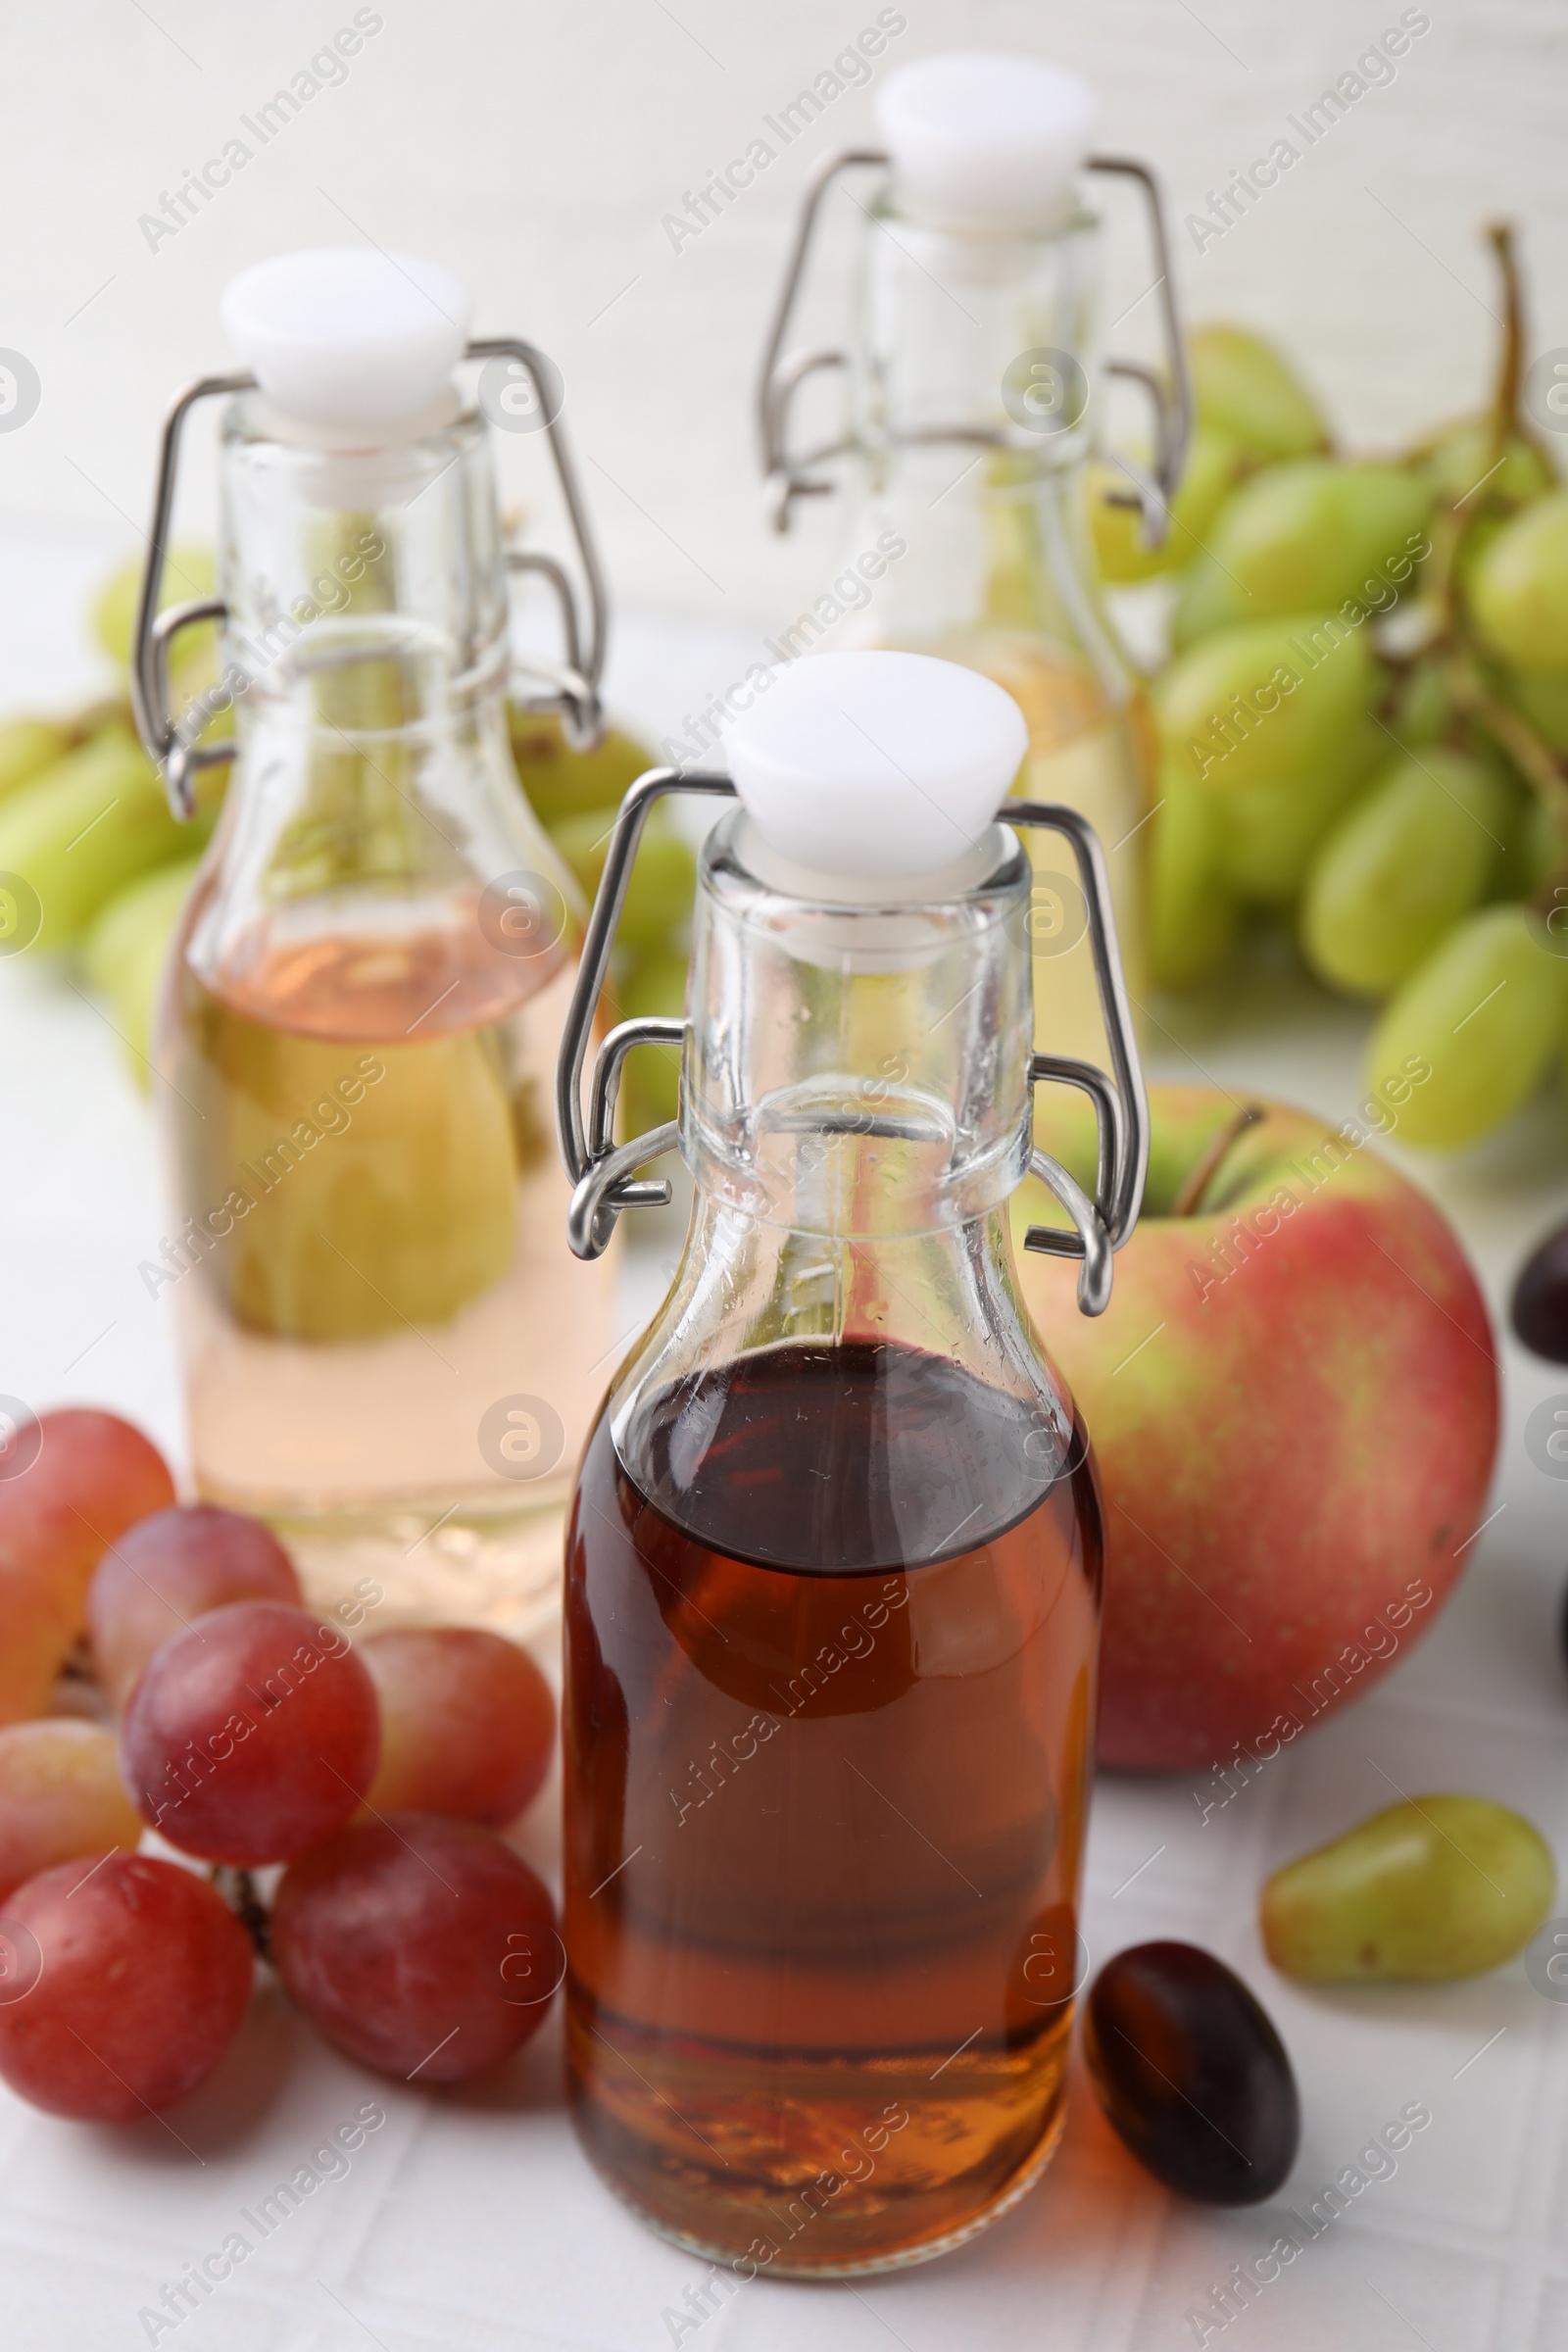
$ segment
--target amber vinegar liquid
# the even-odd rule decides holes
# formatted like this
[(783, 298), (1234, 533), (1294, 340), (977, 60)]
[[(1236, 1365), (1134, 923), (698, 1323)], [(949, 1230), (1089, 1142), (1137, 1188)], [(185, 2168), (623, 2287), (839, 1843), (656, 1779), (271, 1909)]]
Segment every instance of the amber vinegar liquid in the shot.
[(590, 1441), (568, 1528), (565, 1700), (567, 2011), (572, 2096), (586, 2149), (618, 2191), (665, 2234), (751, 2271), (827, 2275), (881, 2269), (946, 2250), (1003, 2208), (1035, 2179), (1059, 2134), (1076, 1961), (1075, 1912), (1091, 1740), (1101, 1560), (1100, 1515), (1081, 1436), (1063, 1462), (1060, 1440), (949, 1359), (898, 1346), (857, 1342), (770, 1347), (634, 1404), (619, 1452), (604, 1418)]
[(350, 925), (237, 952), (206, 979), (177, 956), (164, 1006), (161, 1059), (186, 1226), (170, 1260), (185, 1345), (193, 1467), (202, 1497), (267, 1517), (282, 1532), (317, 1601), (339, 1598), (368, 1577), (382, 1591), (387, 1616), (459, 1616), (521, 1634), (557, 1605), (562, 1519), (571, 1470), (615, 1350), (613, 1269), (576, 1267), (564, 1238), (567, 1188), (554, 1147), (549, 1090), (571, 966), (567, 956), (516, 959), (490, 947), (469, 901), (447, 908), (379, 909)]

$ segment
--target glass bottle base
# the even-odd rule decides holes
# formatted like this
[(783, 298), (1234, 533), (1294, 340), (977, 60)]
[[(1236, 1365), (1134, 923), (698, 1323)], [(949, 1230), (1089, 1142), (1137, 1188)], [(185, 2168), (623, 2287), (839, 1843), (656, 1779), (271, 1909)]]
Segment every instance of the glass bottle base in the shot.
[(455, 1623), (480, 1627), (518, 1642), (527, 1642), (559, 1617), (562, 1597), (564, 1496), (559, 1492), (508, 1509), (476, 1504), (444, 1509), (436, 1502), (309, 1513), (259, 1508), (256, 1499), (204, 1492), (201, 1499), (253, 1511), (266, 1518), (294, 1560), (310, 1606), (376, 1630), (396, 1624)]
[[(777, 2237), (791, 2227), (785, 2218), (804, 2202), (799, 2195), (780, 2213), (783, 2197), (757, 2214), (765, 2228), (771, 2216), (774, 2251), (764, 2261), (753, 2250), (755, 2238), (744, 2253), (682, 2226), (641, 2202), (600, 2160), (578, 2122), (578, 2137), (598, 2177), (628, 2212), (657, 2236), (730, 2272), (739, 2285), (755, 2278), (826, 2280), (873, 2276), (908, 2269), (938, 2259), (962, 2247), (1009, 2211), (1037, 2184), (1056, 2154), (1066, 2126), (1066, 2101), (1062, 2095), (1032, 2153), (1005, 2183), (968, 2217), (937, 2231), (860, 2254), (830, 2250), (815, 2260), (788, 2236), (781, 2245)], [(807, 2225), (803, 2219), (793, 2233), (798, 2236)]]
[(751, 2053), (631, 2031), (623, 2018), (593, 2023), (580, 2000), (568, 1997), (567, 2038), (574, 2122), (586, 2154), (619, 2198), (659, 2234), (727, 2268), (734, 2277), (853, 2278), (933, 2259), (962, 2244), (1025, 2194), (1053, 2156), (1063, 2130), (1070, 2010), (1023, 2046), (969, 2050), (934, 2068), (929, 2050)]

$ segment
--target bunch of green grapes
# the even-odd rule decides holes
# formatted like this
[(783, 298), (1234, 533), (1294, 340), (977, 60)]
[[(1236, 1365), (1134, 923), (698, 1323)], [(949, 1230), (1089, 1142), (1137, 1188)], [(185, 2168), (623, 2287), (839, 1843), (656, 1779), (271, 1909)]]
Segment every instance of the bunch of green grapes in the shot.
[[(109, 907), (122, 899), (157, 912), (165, 937), (216, 814), (221, 784), (204, 778), (195, 822), (182, 826), (168, 810), (163, 786), (137, 742), (127, 692), (122, 690), (59, 718), (22, 715), (0, 723), (0, 951), (84, 949), (89, 979), (114, 974), (108, 993), (134, 1008), (150, 988), (140, 923), (114, 925), (105, 948), (93, 945), (96, 929)], [(94, 603), (92, 625), (97, 644), (124, 671), (140, 572), (134, 563), (113, 576)], [(201, 690), (214, 676), (214, 631), (204, 627), (184, 633), (173, 648), (170, 683), (180, 703)], [(165, 603), (212, 592), (213, 559), (203, 550), (178, 549), (171, 555)], [(134, 1057), (145, 1048), (145, 1021), (132, 1010), (127, 1040)], [(176, 891), (169, 877), (176, 872), (184, 877)]]
[(1334, 455), (1320, 411), (1276, 352), (1234, 327), (1202, 329), (1192, 344), (1199, 424), (1168, 545), (1154, 556), (1138, 548), (1126, 511), (1096, 502), (1101, 571), (1113, 584), (1171, 574), (1173, 655), (1152, 688), (1161, 763), (1151, 852), (1150, 962), (1161, 986), (1186, 989), (1220, 969), (1251, 909), (1288, 921), (1314, 975), (1338, 992), (1381, 1005), (1368, 1048), (1368, 1084), (1424, 1065), (1400, 1119), (1407, 1140), (1446, 1150), (1470, 1143), (1511, 1115), (1568, 1046), (1568, 492), (1519, 414), (1520, 298), (1506, 232), (1496, 231), (1508, 315), (1496, 398), (1486, 415), (1457, 420), (1392, 461), (1362, 462)]

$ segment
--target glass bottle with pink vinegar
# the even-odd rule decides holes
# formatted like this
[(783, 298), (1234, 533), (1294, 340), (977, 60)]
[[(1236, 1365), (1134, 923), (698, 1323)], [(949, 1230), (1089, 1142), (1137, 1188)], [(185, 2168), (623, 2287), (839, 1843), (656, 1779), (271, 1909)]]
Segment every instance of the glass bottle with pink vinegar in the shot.
[[(520, 1632), (556, 1604), (564, 1492), (615, 1342), (614, 1264), (582, 1283), (562, 1237), (565, 1191), (552, 1140), (551, 1077), (581, 933), (575, 888), (520, 792), (508, 745), (509, 574), (485, 410), (461, 396), (453, 370), (473, 356), (548, 396), (549, 370), (525, 344), (467, 345), (467, 297), (447, 271), (406, 257), (321, 252), (260, 265), (229, 288), (223, 318), (251, 372), (192, 386), (171, 416), (140, 633), (139, 712), (177, 803), (191, 804), (201, 767), (232, 758), (223, 810), (180, 925), (163, 998), (155, 1060), (179, 1225), (168, 1261), (183, 1354), (193, 1473), (201, 1496), (271, 1520), (323, 1603), (370, 1578), (394, 1613), (455, 1615)], [(164, 711), (163, 623), (152, 624), (179, 433), (190, 405), (206, 392), (227, 396), (220, 429), (220, 687), (176, 726)], [(546, 417), (590, 578), (594, 644), (583, 662), (570, 584), (557, 566), (552, 580), (570, 619), (567, 663), (534, 692), (582, 737), (595, 728), (604, 600), (558, 417)]]

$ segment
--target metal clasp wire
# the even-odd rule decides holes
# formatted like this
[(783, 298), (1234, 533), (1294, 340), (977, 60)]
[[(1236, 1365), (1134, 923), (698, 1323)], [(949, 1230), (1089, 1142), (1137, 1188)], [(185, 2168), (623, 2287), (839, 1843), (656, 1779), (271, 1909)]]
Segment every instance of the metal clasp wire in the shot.
[(616, 1149), (611, 1140), (613, 1103), (625, 1055), (638, 1044), (684, 1045), (689, 1025), (682, 1019), (651, 1017), (620, 1022), (601, 1043), (593, 1075), (591, 1122), (585, 1127), (581, 1099), (582, 1076), (599, 1004), (639, 841), (649, 813), (659, 799), (678, 791), (715, 798), (735, 798), (735, 788), (728, 776), (662, 767), (648, 771), (628, 789), (618, 811), (584, 940), (563, 1034), (557, 1069), (556, 1103), (559, 1145), (573, 1190), (567, 1217), (568, 1243), (579, 1259), (595, 1259), (608, 1247), (616, 1219), (625, 1207), (668, 1205), (672, 1191), (666, 1179), (634, 1180), (636, 1169), (679, 1144), (679, 1122), (670, 1122)]
[(1107, 871), (1098, 835), (1080, 812), (1063, 805), (1007, 799), (997, 811), (998, 822), (1060, 833), (1072, 848), (1086, 904), (1097, 987), (1111, 1064), (1109, 1076), (1095, 1064), (1072, 1057), (1032, 1054), (1029, 1068), (1031, 1100), (1036, 1083), (1067, 1084), (1088, 1094), (1096, 1113), (1098, 1141), (1097, 1196), (1092, 1202), (1061, 1164), (1037, 1148), (1031, 1152), (1030, 1168), (1068, 1211), (1073, 1230), (1031, 1225), (1023, 1242), (1027, 1250), (1080, 1258), (1077, 1302), (1086, 1316), (1102, 1314), (1111, 1298), (1112, 1256), (1130, 1237), (1141, 1209), (1149, 1156), (1149, 1112), (1120, 956)]
[[(764, 481), (764, 509), (775, 531), (789, 530), (795, 499), (828, 494), (836, 485), (812, 470), (856, 447), (853, 437), (842, 436), (797, 456), (788, 448), (790, 412), (798, 387), (813, 373), (847, 368), (850, 357), (840, 348), (789, 351), (785, 348), (822, 201), (836, 177), (850, 168), (887, 168), (891, 160), (885, 151), (856, 149), (823, 160), (808, 179), (766, 344), (758, 390), (758, 417)], [(1151, 169), (1133, 158), (1090, 157), (1089, 172), (1131, 178), (1142, 190), (1157, 275), (1166, 372), (1162, 375), (1140, 362), (1106, 359), (1105, 371), (1141, 384), (1151, 401), (1156, 425), (1153, 468), (1149, 474), (1115, 452), (1105, 453), (1134, 487), (1105, 494), (1109, 504), (1142, 508), (1142, 543), (1155, 549), (1168, 537), (1170, 505), (1183, 473), (1194, 407), (1160, 188)], [(1000, 429), (956, 426), (951, 433), (924, 432), (921, 440), (948, 438), (999, 448), (1009, 445)]]
[[(564, 1021), (557, 1070), (556, 1106), (560, 1148), (573, 1190), (566, 1222), (570, 1247), (579, 1258), (594, 1259), (606, 1249), (624, 1208), (668, 1204), (672, 1191), (666, 1179), (637, 1179), (636, 1171), (679, 1144), (679, 1122), (670, 1122), (616, 1148), (611, 1135), (615, 1095), (626, 1054), (640, 1045), (686, 1046), (691, 1028), (686, 1020), (663, 1016), (623, 1021), (605, 1036), (595, 1060), (588, 1121), (582, 1110), (582, 1079), (600, 1000), (640, 837), (656, 801), (679, 791), (716, 799), (737, 797), (729, 777), (663, 767), (648, 771), (627, 792), (616, 818)], [(1098, 1142), (1097, 1195), (1092, 1201), (1057, 1160), (1032, 1150), (1029, 1168), (1066, 1208), (1072, 1228), (1029, 1227), (1025, 1249), (1081, 1259), (1077, 1303), (1087, 1316), (1102, 1312), (1110, 1298), (1113, 1254), (1130, 1237), (1142, 1203), (1149, 1150), (1147, 1106), (1102, 851), (1092, 826), (1070, 807), (1007, 799), (996, 812), (1001, 824), (1058, 831), (1072, 847), (1086, 903), (1098, 990), (1113, 1066), (1109, 1075), (1094, 1064), (1065, 1056), (1032, 1054), (1028, 1073), (1031, 1107), (1037, 1083), (1065, 1083), (1088, 1093), (1096, 1110)]]
[[(146, 560), (131, 643), (130, 695), (138, 733), (149, 758), (162, 774), (172, 814), (186, 821), (196, 812), (195, 777), (200, 769), (232, 761), (238, 748), (232, 739), (205, 745), (189, 738), (169, 709), (169, 649), (177, 632), (198, 622), (228, 619), (228, 606), (220, 599), (190, 600), (159, 613), (183, 429), (192, 408), (205, 399), (258, 389), (254, 373), (240, 371), (196, 379), (175, 395), (164, 422)], [(566, 662), (556, 668), (516, 662), (514, 670), (547, 681), (546, 690), (520, 696), (524, 709), (561, 712), (568, 739), (578, 749), (592, 748), (604, 733), (599, 692), (607, 647), (609, 613), (605, 577), (564, 422), (551, 409), (544, 362), (535, 347), (514, 337), (470, 340), (464, 355), (468, 362), (499, 357), (514, 359), (527, 370), (540, 410), (583, 574), (588, 605), (588, 647), (584, 657), (577, 602), (564, 567), (542, 552), (508, 551), (509, 571), (538, 573), (546, 579), (561, 610)]]

